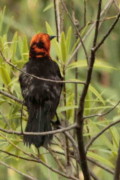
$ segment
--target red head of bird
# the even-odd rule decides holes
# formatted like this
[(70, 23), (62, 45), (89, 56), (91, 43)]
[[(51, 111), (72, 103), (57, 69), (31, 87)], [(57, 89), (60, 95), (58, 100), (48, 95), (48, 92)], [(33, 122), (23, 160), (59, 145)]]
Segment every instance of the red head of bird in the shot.
[(34, 35), (31, 40), (30, 45), (30, 58), (38, 58), (47, 57), (45, 56), (49, 57), (50, 55), (50, 40), (54, 38), (56, 36), (49, 36), (48, 34), (44, 33), (41, 33)]

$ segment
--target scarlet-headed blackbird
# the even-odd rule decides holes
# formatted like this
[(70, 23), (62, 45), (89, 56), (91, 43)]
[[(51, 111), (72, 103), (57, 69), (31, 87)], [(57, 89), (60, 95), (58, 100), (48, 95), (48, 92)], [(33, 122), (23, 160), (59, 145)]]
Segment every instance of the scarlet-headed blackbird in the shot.
[[(27, 125), (25, 131), (28, 132), (44, 132), (52, 130), (51, 123), (52, 120), (56, 112), (56, 109), (58, 105), (62, 88), (62, 83), (55, 83), (53, 82), (40, 80), (30, 76), (22, 72), (19, 78), (19, 79), (23, 97), (28, 110), (28, 116), (29, 114)], [(24, 72), (34, 75), (40, 78), (44, 78), (54, 80), (61, 80), (63, 79), (60, 73), (59, 67), (58, 67), (57, 63), (52, 60), (50, 56), (50, 40), (55, 36), (50, 36), (47, 34), (43, 33), (39, 33), (33, 37), (30, 44), (29, 61), (25, 65), (23, 69)], [(50, 142), (52, 138), (52, 135), (24, 135), (24, 140), (25, 144), (29, 146), (33, 143), (37, 148), (41, 146), (47, 146)]]

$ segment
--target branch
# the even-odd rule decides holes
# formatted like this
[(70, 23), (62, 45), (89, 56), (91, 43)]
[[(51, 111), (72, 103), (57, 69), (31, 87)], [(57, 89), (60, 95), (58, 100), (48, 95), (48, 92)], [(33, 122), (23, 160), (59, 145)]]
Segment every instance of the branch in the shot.
[(99, 163), (92, 159), (88, 157), (87, 156), (87, 160), (92, 163), (106, 171), (113, 175), (114, 173), (115, 172), (102, 164)]
[(102, 117), (108, 114), (114, 110), (120, 103), (120, 101), (118, 101), (117, 104), (114, 105), (111, 109), (106, 112), (102, 114), (95, 114), (87, 116), (82, 117), (85, 119), (86, 119), (94, 117)]
[[(66, 6), (64, 2), (62, 1), (64, 0), (61, 0), (63, 6), (71, 21), (74, 27), (79, 38), (80, 38), (80, 42), (82, 46), (86, 57), (87, 62), (88, 64), (89, 57), (88, 59), (88, 54), (85, 46), (83, 42), (82, 38), (78, 29), (73, 19)], [(74, 54), (75, 55), (77, 52)], [(69, 64), (69, 63), (68, 62), (68, 64)]]
[(99, 178), (90, 170), (89, 169), (90, 173), (90, 174), (93, 179), (94, 180), (99, 180)]
[(120, 120), (119, 120), (117, 121), (116, 121), (112, 123), (106, 127), (96, 135), (90, 140), (86, 146), (86, 152), (87, 152), (89, 148), (98, 137), (100, 136), (107, 130), (111, 127), (119, 123), (120, 123)]
[[(73, 58), (74, 56), (81, 46), (82, 45), (80, 41), (79, 43), (72, 54), (68, 61), (68, 65), (69, 64), (73, 61)], [(113, 0), (109, 0), (111, 1), (107, 2), (106, 6), (105, 6), (100, 15), (102, 17), (110, 7), (113, 2)], [(92, 31), (92, 29), (93, 31), (96, 23), (96, 21), (90, 28), (83, 38), (82, 41), (83, 39), (83, 43), (84, 42)], [(102, 22), (101, 23), (102, 25)]]
[[(97, 166), (101, 168), (109, 173), (113, 175), (114, 173), (114, 171), (110, 169), (102, 164), (101, 164), (98, 162), (89, 157), (87, 157), (87, 160)], [(65, 153), (56, 151), (52, 149), (53, 152), (59, 154), (59, 155), (63, 155), (64, 157)], [(72, 155), (70, 155), (70, 157), (76, 160), (77, 161), (78, 161), (76, 157)], [(72, 154), (74, 154), (73, 151)]]
[(6, 167), (13, 170), (14, 171), (19, 174), (31, 180), (38, 180), (36, 178), (26, 174), (20, 171), (15, 168), (10, 166), (4, 162), (0, 160), (0, 164), (1, 164)]
[(97, 46), (93, 48), (95, 52), (96, 51), (97, 51), (104, 42), (106, 39), (110, 34), (114, 28), (118, 21), (120, 17), (120, 13), (119, 13), (116, 19), (112, 25), (111, 26), (107, 33), (105, 34), (103, 38), (98, 44), (99, 45), (95, 45)]
[[(74, 177), (68, 176), (65, 174), (61, 172), (60, 171), (53, 168), (45, 163), (40, 159), (39, 159), (38, 155), (37, 157), (33, 155), (35, 154), (29, 154), (25, 151), (22, 150), (24, 149), (22, 149), (8, 139), (7, 138), (7, 137), (0, 133), (1, 136), (5, 139), (13, 146), (17, 149), (21, 151), (19, 152), (21, 152), (26, 155), (30, 157), (31, 158), (33, 159), (29, 159), (27, 158), (21, 157), (21, 159), (34, 162), (39, 163), (46, 167), (52, 171), (60, 175), (69, 179), (75, 180), (79, 180), (78, 179)], [(20, 156), (12, 155), (15, 157), (20, 158)], [(3, 152), (1, 149), (0, 151)], [(7, 154), (9, 153), (7, 152), (6, 152)]]
[[(0, 150), (0, 152), (2, 152), (14, 157), (17, 158), (27, 161), (29, 161), (39, 163), (43, 165), (52, 171), (60, 175), (69, 179), (75, 180), (79, 180), (78, 179), (74, 177), (68, 176), (65, 174), (51, 167), (39, 159), (38, 160), (38, 156), (37, 159), (32, 155), (29, 156), (33, 156), (31, 157), (36, 159), (28, 159), (28, 158), (17, 155), (15, 155), (6, 151)], [(26, 155), (30, 155), (28, 154), (26, 153)]]
[(118, 11), (119, 12), (120, 12), (119, 1), (113, 0), (116, 7)]
[(57, 41), (59, 41), (59, 32), (58, 19), (58, 15), (57, 11), (58, 13), (57, 8), (57, 1), (55, 0), (53, 0), (54, 6), (54, 11), (55, 17), (56, 31), (57, 37)]
[(119, 180), (120, 178), (120, 141), (119, 143), (118, 156), (116, 162), (115, 172), (114, 176), (114, 180)]
[(21, 104), (23, 104), (23, 101), (20, 100), (14, 96), (4, 91), (0, 90), (0, 94), (1, 94), (17, 102)]
[(86, 5), (86, 0), (84, 0), (84, 24), (82, 28), (83, 29), (86, 25), (86, 20), (87, 14), (86, 16), (87, 12), (86, 7), (87, 3)]
[(77, 128), (75, 127), (77, 126), (75, 122), (73, 125), (63, 128), (56, 130), (49, 131), (43, 132), (22, 132), (24, 133), (10, 130), (6, 130), (2, 128), (0, 128), (0, 131), (4, 132), (8, 134), (21, 135), (46, 135), (60, 133), (71, 130), (72, 129)]
[(66, 173), (66, 169), (65, 168), (58, 157), (59, 156), (55, 156), (57, 155), (51, 150), (53, 149), (48, 148), (48, 150), (51, 155), (56, 162), (56, 163), (58, 166), (59, 170), (65, 173)]
[[(85, 100), (88, 90), (89, 86), (91, 81), (93, 68), (95, 59), (95, 50), (94, 52), (91, 48), (91, 54), (89, 66), (87, 74), (86, 82), (84, 87), (82, 91), (82, 94), (80, 99), (78, 112), (77, 121), (77, 125), (78, 125), (76, 129), (78, 131), (76, 132), (77, 134), (78, 145), (80, 158), (81, 167), (83, 172), (84, 178), (86, 180), (90, 180), (90, 177), (88, 168), (86, 155), (84, 146), (83, 133), (83, 124), (84, 120), (83, 118), (84, 108)], [(98, 9), (96, 25), (95, 29), (95, 33), (93, 43), (93, 47), (95, 47), (97, 40), (98, 34), (99, 22), (100, 18), (101, 6), (102, 0), (99, 0)]]
[(20, 69), (15, 65), (11, 63), (10, 64), (10, 60), (7, 60), (4, 56), (1, 50), (0, 53), (0, 54), (4, 61), (11, 66), (17, 70), (31, 77), (35, 78), (39, 80), (44, 81), (55, 83), (64, 83), (62, 84), (67, 83), (81, 84), (86, 84), (84, 82), (76, 81), (64, 81), (54, 80), (43, 78), (38, 77), (34, 75), (27, 73)]

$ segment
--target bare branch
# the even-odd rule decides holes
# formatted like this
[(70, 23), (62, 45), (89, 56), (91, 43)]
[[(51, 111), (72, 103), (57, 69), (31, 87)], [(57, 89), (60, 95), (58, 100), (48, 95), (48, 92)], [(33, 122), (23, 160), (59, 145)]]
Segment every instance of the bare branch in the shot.
[(114, 176), (114, 180), (119, 180), (120, 178), (120, 141), (119, 143), (118, 156), (117, 158), (115, 170)]
[(86, 119), (94, 117), (102, 117), (112, 112), (120, 103), (120, 101), (118, 101), (117, 104), (114, 105), (111, 109), (106, 112), (102, 114), (95, 114), (87, 116), (82, 117), (85, 119)]
[(43, 78), (38, 77), (31, 74), (25, 72), (20, 69), (15, 65), (14, 65), (9, 61), (11, 60), (7, 60), (4, 56), (1, 50), (0, 53), (0, 54), (4, 61), (11, 66), (17, 70), (29, 76), (40, 80), (43, 81), (51, 82), (56, 83), (64, 83), (62, 84), (67, 83), (72, 83), (77, 84), (75, 83), (80, 84), (84, 84), (84, 82), (76, 81), (62, 81), (54, 80)]
[[(66, 6), (64, 2), (62, 1), (64, 0), (61, 0), (63, 6), (71, 21), (75, 29), (77, 34), (80, 39), (81, 44), (83, 48), (86, 58), (88, 64), (89, 57), (88, 59), (88, 56), (87, 51), (82, 39), (82, 38), (78, 29), (73, 19)], [(74, 56), (76, 54), (75, 52)]]
[[(107, 2), (106, 6), (105, 6), (100, 15), (102, 17), (107, 11), (110, 7), (113, 2), (113, 0), (109, 0), (111, 1)], [(82, 45), (80, 41), (79, 44), (77, 46), (69, 59), (68, 64), (70, 64), (73, 60), (73, 58), (74, 56), (81, 46)], [(90, 27), (90, 28), (83, 38), (82, 41), (83, 39), (83, 43), (89, 35), (94, 29), (96, 22)], [(102, 25), (102, 22), (101, 23)]]
[[(96, 161), (89, 157), (87, 157), (87, 160), (97, 166), (104, 170), (113, 175), (114, 173), (115, 172), (102, 164)], [(61, 155), (66, 155), (62, 152), (60, 152), (53, 150), (51, 150), (55, 153), (57, 153)], [(76, 157), (71, 155), (70, 156), (70, 157), (78, 161)], [(72, 154), (73, 154), (73, 153), (72, 152)]]
[(20, 100), (14, 96), (4, 91), (0, 90), (0, 94), (1, 94), (17, 102), (21, 104), (23, 104), (23, 101)]
[(89, 169), (91, 177), (95, 180), (99, 180), (99, 178), (90, 170)]
[(86, 0), (84, 0), (84, 28), (86, 25), (86, 19), (87, 15), (85, 14), (87, 14), (86, 7)]
[(99, 23), (100, 17), (101, 8), (102, 0), (99, 0), (98, 9), (97, 19), (95, 28), (95, 32), (93, 44), (93, 47), (96, 45), (98, 36), (99, 25), (100, 21)]
[(54, 5), (55, 19), (56, 27), (57, 39), (58, 43), (59, 42), (60, 32), (60, 19), (59, 6), (59, 1), (58, 0), (54, 0)]
[[(80, 159), (81, 167), (83, 172), (84, 178), (86, 180), (90, 180), (90, 177), (88, 168), (86, 155), (84, 147), (83, 132), (83, 125), (84, 121), (83, 117), (84, 109), (85, 100), (88, 90), (89, 86), (91, 81), (93, 68), (95, 59), (95, 50), (94, 52), (91, 48), (91, 55), (89, 63), (89, 66), (87, 74), (86, 83), (82, 91), (82, 94), (80, 99), (78, 112), (77, 121), (77, 125), (78, 125), (76, 129), (78, 144)], [(99, 23), (100, 17), (101, 8), (102, 0), (99, 0), (98, 9), (96, 25), (95, 29), (95, 33), (93, 43), (93, 48), (96, 45), (98, 34)]]
[(113, 0), (116, 7), (118, 11), (119, 13), (120, 11), (119, 2), (117, 0)]
[(96, 135), (90, 140), (86, 146), (86, 153), (90, 147), (96, 139), (100, 136), (107, 130), (111, 127), (119, 123), (120, 123), (120, 120), (119, 120), (117, 121), (116, 121), (112, 123), (106, 127)]
[(11, 169), (17, 173), (31, 180), (37, 180), (37, 178), (31, 176), (20, 171), (13, 167), (12, 167), (4, 162), (0, 160), (0, 164), (10, 169)]
[(17, 155), (15, 155), (6, 151), (0, 150), (2, 152), (14, 157), (17, 158), (28, 161), (39, 163), (46, 167), (52, 171), (60, 175), (69, 179), (75, 180), (79, 180), (78, 179), (74, 177), (68, 176), (65, 174), (59, 171), (58, 170), (51, 167), (39, 159), (39, 158), (34, 156), (34, 155), (30, 155), (26, 153), (26, 155), (30, 156), (31, 157), (32, 156), (32, 159), (28, 159), (28, 158)]
[(97, 162), (91, 158), (87, 157), (87, 160), (92, 163), (106, 171), (110, 173), (110, 174), (114, 174), (114, 171), (105, 166), (104, 165)]
[[(77, 180), (79, 179), (69, 176), (68, 176), (65, 174), (53, 168), (47, 164), (45, 163), (40, 159), (38, 158), (40, 157), (33, 155), (35, 154), (29, 154), (25, 151), (22, 150), (24, 149), (22, 149), (16, 145), (8, 139), (6, 138), (7, 137), (2, 134), (0, 134), (3, 138), (4, 138), (12, 145), (19, 150), (24, 154), (30, 157), (31, 158), (33, 159), (29, 159), (21, 157), (21, 159), (31, 161), (42, 164), (43, 165), (52, 171), (60, 175), (69, 179)], [(18, 158), (21, 156), (12, 155), (15, 157), (16, 156)], [(8, 153), (7, 151), (6, 153)]]
[(65, 173), (65, 168), (59, 160), (56, 155), (52, 150), (53, 149), (48, 148), (49, 153), (50, 153), (56, 162), (60, 170)]
[(44, 135), (53, 134), (60, 133), (71, 130), (72, 129), (76, 128), (77, 124), (75, 122), (73, 125), (63, 128), (56, 130), (49, 131), (43, 132), (22, 132), (24, 133), (10, 130), (7, 130), (0, 128), (0, 131), (10, 134), (19, 135)]
[(95, 52), (96, 51), (97, 51), (104, 42), (106, 39), (110, 34), (114, 28), (118, 21), (120, 17), (120, 13), (119, 13), (113, 24), (111, 26), (108, 31), (104, 36), (102, 40), (97, 44), (99, 45), (95, 45), (97, 46), (93, 48)]

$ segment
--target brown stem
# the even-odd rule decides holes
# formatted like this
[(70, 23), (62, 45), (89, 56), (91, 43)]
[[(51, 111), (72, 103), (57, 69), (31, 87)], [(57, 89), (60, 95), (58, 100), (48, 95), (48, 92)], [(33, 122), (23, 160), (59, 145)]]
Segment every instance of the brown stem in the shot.
[(117, 121), (116, 121), (112, 123), (106, 127), (96, 135), (92, 138), (86, 146), (86, 153), (90, 147), (96, 139), (100, 136), (107, 130), (111, 127), (119, 123), (120, 123), (120, 120), (119, 120)]
[[(89, 66), (87, 74), (86, 83), (82, 91), (82, 94), (80, 99), (78, 112), (77, 121), (77, 125), (78, 125), (76, 129), (77, 138), (78, 142), (79, 153), (80, 157), (80, 162), (84, 177), (84, 180), (90, 180), (90, 176), (88, 168), (86, 155), (85, 151), (83, 135), (83, 125), (84, 121), (83, 117), (84, 109), (85, 100), (88, 90), (89, 86), (91, 81), (93, 68), (95, 60), (95, 50), (94, 52), (91, 48), (91, 54)], [(93, 47), (95, 47), (97, 40), (98, 35), (99, 21), (100, 17), (101, 7), (102, 0), (99, 0), (98, 9), (96, 25), (95, 29), (95, 33), (93, 43)]]
[(31, 176), (22, 172), (11, 166), (0, 160), (0, 164), (10, 169), (11, 169), (17, 173), (21, 175), (30, 180), (37, 180), (37, 178)]
[(58, 81), (44, 78), (41, 78), (31, 74), (25, 72), (20, 69), (15, 65), (10, 62), (10, 60), (7, 60), (4, 56), (1, 50), (0, 53), (0, 54), (4, 61), (12, 67), (21, 72), (29, 76), (40, 80), (43, 81), (51, 82), (56, 83), (64, 83), (62, 84), (67, 83), (74, 83), (81, 84), (86, 84), (83, 82), (77, 81), (79, 82), (75, 81)]
[(75, 127), (78, 125), (74, 124), (73, 125), (63, 128), (56, 130), (49, 131), (43, 132), (22, 132), (24, 133), (10, 130), (6, 130), (2, 128), (0, 128), (0, 131), (10, 134), (21, 135), (43, 135), (54, 134), (63, 132), (68, 131), (75, 128)]
[(114, 180), (120, 180), (120, 141), (119, 143), (118, 156), (116, 162), (115, 172), (114, 176)]

